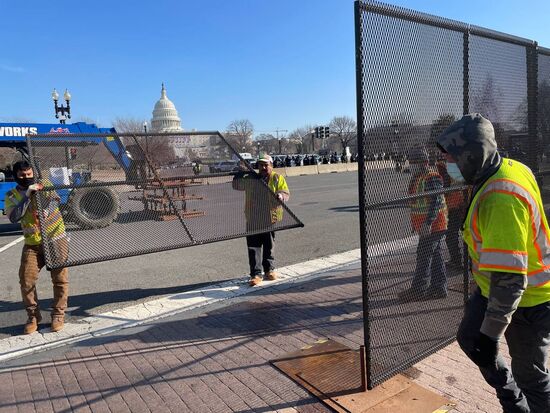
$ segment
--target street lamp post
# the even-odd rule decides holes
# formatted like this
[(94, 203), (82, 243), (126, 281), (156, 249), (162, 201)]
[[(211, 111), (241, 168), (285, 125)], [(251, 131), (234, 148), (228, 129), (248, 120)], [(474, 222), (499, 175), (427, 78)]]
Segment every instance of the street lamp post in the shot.
[(145, 139), (145, 146), (146, 154), (148, 154), (148, 143), (147, 128), (148, 124), (147, 121), (144, 121), (143, 124), (144, 133), (146, 134)]
[[(51, 97), (54, 102), (55, 118), (60, 120), (60, 124), (65, 124), (67, 118), (71, 119), (70, 108), (70, 104), (71, 96), (67, 89), (65, 91), (63, 96), (67, 106), (58, 105), (59, 95), (54, 87)], [(71, 149), (69, 146), (65, 146), (65, 155), (67, 168), (70, 168), (71, 153)]]
[(65, 124), (67, 118), (69, 119), (71, 118), (70, 109), (71, 111), (70, 104), (71, 96), (67, 88), (64, 93), (63, 97), (66, 103), (66, 106), (58, 105), (59, 95), (55, 88), (52, 93), (52, 98), (54, 102), (55, 118), (60, 120), (60, 124)]

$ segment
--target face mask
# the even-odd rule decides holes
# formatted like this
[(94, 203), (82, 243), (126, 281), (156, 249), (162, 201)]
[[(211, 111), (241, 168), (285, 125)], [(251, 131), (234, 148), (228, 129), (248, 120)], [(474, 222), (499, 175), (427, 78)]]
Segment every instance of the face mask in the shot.
[(462, 183), (464, 182), (464, 178), (456, 163), (449, 163), (448, 161), (447, 166), (447, 171), (452, 180), (456, 182)]
[(21, 178), (15, 177), (15, 182), (20, 186), (24, 188), (27, 188), (35, 182), (34, 178)]

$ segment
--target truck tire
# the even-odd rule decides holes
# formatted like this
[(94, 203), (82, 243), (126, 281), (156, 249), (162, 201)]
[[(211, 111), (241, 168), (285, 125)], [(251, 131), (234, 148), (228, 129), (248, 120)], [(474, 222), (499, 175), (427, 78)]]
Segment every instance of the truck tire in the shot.
[(75, 189), (72, 194), (69, 203), (70, 214), (73, 221), (80, 227), (86, 229), (95, 229), (109, 226), (117, 217), (120, 210), (120, 199), (116, 191), (109, 187), (89, 187), (85, 188)]

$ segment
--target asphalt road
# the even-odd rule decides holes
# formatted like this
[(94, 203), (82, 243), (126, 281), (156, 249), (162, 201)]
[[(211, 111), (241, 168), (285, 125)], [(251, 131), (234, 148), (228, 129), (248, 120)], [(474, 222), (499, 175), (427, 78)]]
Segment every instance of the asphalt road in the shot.
[[(248, 270), (245, 239), (235, 239), (216, 243), (80, 266), (70, 268), (70, 290), (68, 319), (72, 320), (130, 305), (166, 294), (171, 294), (195, 288), (201, 284), (247, 276)], [(305, 224), (304, 228), (295, 229), (277, 232), (275, 256), (277, 265), (283, 266), (353, 249), (359, 248), (359, 219), (357, 173), (337, 173), (287, 178), (291, 192), (289, 207)], [(22, 241), (0, 253), (0, 338), (19, 333), (26, 316), (21, 304), (17, 272), (19, 264)], [(398, 205), (391, 207), (385, 207), (369, 212), (367, 237), (369, 245), (410, 236), (408, 209)], [(373, 198), (388, 199), (396, 191), (403, 192), (408, 182), (409, 174), (391, 174), (391, 182), (388, 174), (380, 174), (379, 181), (369, 181), (369, 193)], [(5, 217), (0, 217), (0, 249), (21, 236), (18, 226), (10, 225)], [(48, 273), (44, 269), (37, 287), (42, 309), (48, 308), (52, 294)]]

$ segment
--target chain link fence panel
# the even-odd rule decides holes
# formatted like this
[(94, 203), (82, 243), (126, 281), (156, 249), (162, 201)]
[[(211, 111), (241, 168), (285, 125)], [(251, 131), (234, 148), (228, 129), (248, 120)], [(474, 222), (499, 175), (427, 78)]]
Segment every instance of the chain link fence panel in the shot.
[[(372, 388), (453, 341), (461, 319), (471, 283), (467, 268), (468, 260), (464, 250), (460, 231), (468, 204), (469, 189), (453, 182), (446, 170), (446, 163), (435, 146), (435, 138), (449, 125), (466, 113), (479, 112), (493, 122), (501, 153), (525, 163), (538, 173), (542, 157), (539, 147), (545, 147), (544, 123), (548, 104), (543, 101), (548, 78), (548, 55), (538, 52), (533, 41), (446, 19), (372, 1), (360, 0), (355, 3), (357, 86), (359, 142), (359, 179), (365, 344), (367, 359), (367, 386)], [(421, 225), (428, 215), (434, 219), (430, 232)]]
[(164, 134), (56, 135), (28, 135), (28, 148), (32, 164), (38, 180), (45, 188), (36, 195), (37, 212), (44, 244), (47, 267), (51, 269), (78, 265), (162, 251), (303, 226), (301, 222), (276, 195), (250, 164), (243, 160), (219, 133), (192, 132)]

